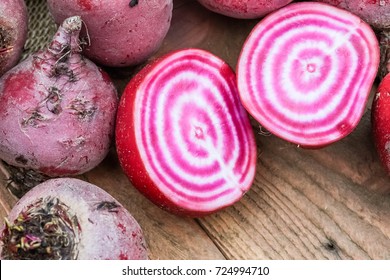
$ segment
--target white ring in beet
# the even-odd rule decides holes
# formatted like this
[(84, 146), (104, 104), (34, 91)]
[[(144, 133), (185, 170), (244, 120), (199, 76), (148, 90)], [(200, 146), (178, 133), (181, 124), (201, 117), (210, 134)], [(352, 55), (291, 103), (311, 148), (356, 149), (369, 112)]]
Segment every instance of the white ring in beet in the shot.
[(212, 54), (202, 50), (189, 49), (172, 53), (145, 68), (132, 79), (122, 97), (118, 114), (116, 135), (118, 154), (122, 167), (134, 185), (156, 204), (170, 211), (187, 215), (198, 216), (216, 211), (237, 201), (250, 187), (254, 178), (256, 163), (256, 147), (253, 132), (246, 112), (240, 103), (235, 80), (235, 74), (227, 64)]
[(328, 5), (317, 3), (298, 3), (289, 5), (268, 16), (255, 27), (247, 39), (240, 55), (237, 70), (239, 92), (244, 105), (251, 115), (272, 133), (290, 142), (307, 147), (321, 147), (336, 141), (346, 136), (355, 128), (362, 116), (379, 65), (379, 49), (377, 40), (373, 31), (367, 24), (351, 13)]

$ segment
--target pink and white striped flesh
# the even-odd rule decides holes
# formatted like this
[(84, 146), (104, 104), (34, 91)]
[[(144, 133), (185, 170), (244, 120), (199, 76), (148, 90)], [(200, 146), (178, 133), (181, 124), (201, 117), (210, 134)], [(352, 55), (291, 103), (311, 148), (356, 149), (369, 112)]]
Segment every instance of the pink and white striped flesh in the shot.
[(379, 65), (379, 48), (377, 39), (370, 26), (354, 15), (344, 10), (322, 3), (305, 2), (291, 4), (269, 15), (255, 26), (244, 45), (237, 65), (238, 86), (241, 99), (248, 112), (263, 126), (276, 136), (298, 145), (309, 148), (319, 148), (340, 140), (352, 132), (362, 117)]
[(118, 155), (123, 169), (135, 187), (155, 203), (165, 209), (177, 214), (192, 216), (203, 216), (233, 204), (241, 198), (250, 187), (254, 178), (257, 154), (253, 131), (247, 113), (240, 102), (234, 72), (224, 61), (207, 51), (196, 49), (186, 49), (171, 53), (146, 67), (131, 80), (122, 97), (118, 112), (116, 136)]

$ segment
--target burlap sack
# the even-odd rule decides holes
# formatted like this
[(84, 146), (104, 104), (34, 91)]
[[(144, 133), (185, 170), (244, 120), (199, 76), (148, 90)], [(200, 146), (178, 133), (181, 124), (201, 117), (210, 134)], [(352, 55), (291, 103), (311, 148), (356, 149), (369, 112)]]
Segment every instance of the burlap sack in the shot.
[(28, 9), (29, 19), (29, 24), (28, 37), (27, 41), (25, 45), (25, 50), (22, 59), (26, 58), (29, 54), (39, 50), (46, 46), (50, 41), (56, 31), (57, 28), (48, 10), (47, 5), (45, 0), (25, 0)]

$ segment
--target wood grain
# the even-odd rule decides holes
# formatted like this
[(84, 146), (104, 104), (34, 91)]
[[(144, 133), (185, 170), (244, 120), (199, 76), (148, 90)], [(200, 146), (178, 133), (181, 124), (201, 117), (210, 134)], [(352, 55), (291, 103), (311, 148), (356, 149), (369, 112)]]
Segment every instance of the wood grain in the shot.
[(226, 257), (232, 259), (390, 259), (390, 186), (388, 178), (379, 164), (373, 146), (370, 135), (369, 113), (366, 113), (358, 128), (347, 138), (329, 147), (318, 150), (305, 150), (271, 136), (257, 135), (259, 150), (258, 169), (254, 184), (243, 200), (225, 211), (200, 220), (203, 227), (215, 241)]
[[(365, 114), (356, 130), (343, 140), (325, 148), (316, 150), (306, 150), (264, 133), (257, 122), (252, 120), (258, 148), (258, 169), (252, 188), (237, 204), (207, 217), (195, 219), (174, 216), (156, 207), (133, 188), (121, 170), (113, 147), (108, 156), (97, 168), (79, 177), (103, 188), (121, 202), (137, 219), (144, 231), (151, 259), (377, 259), (390, 259), (390, 180), (380, 165), (371, 137), (370, 112), (371, 98)], [(258, 20), (236, 20), (209, 12), (194, 0), (175, 0), (172, 26), (161, 48), (151, 60), (172, 50), (193, 47), (206, 49), (226, 60), (232, 67), (236, 66), (241, 47), (246, 37)], [(5, 217), (17, 200), (5, 187), (7, 183), (7, 175), (2, 172), (0, 179), (0, 217)], [(121, 94), (129, 79), (144, 65), (135, 67), (116, 69), (107, 69)]]

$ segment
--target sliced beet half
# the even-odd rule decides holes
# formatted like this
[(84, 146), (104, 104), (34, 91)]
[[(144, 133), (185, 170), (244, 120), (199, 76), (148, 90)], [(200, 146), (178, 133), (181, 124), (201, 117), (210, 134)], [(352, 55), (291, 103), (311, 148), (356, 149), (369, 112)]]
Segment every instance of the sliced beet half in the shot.
[(117, 116), (116, 137), (117, 151), (122, 168), (134, 186), (154, 203), (166, 210), (177, 214), (191, 216), (204, 216), (236, 203), (249, 190), (255, 175), (257, 152), (253, 131), (247, 113), (241, 103), (239, 98), (235, 74), (229, 65), (213, 54), (199, 49), (184, 49), (167, 54), (144, 68), (129, 82), (122, 96)]
[(243, 46), (237, 66), (238, 87), (241, 99), (245, 108), (262, 126), (278, 137), (303, 147), (316, 148), (326, 146), (343, 138), (352, 132), (362, 117), (378, 69), (379, 59), (379, 48), (377, 39), (371, 27), (352, 13), (321, 3), (303, 2), (289, 5), (271, 14), (258, 23), (251, 32)]

